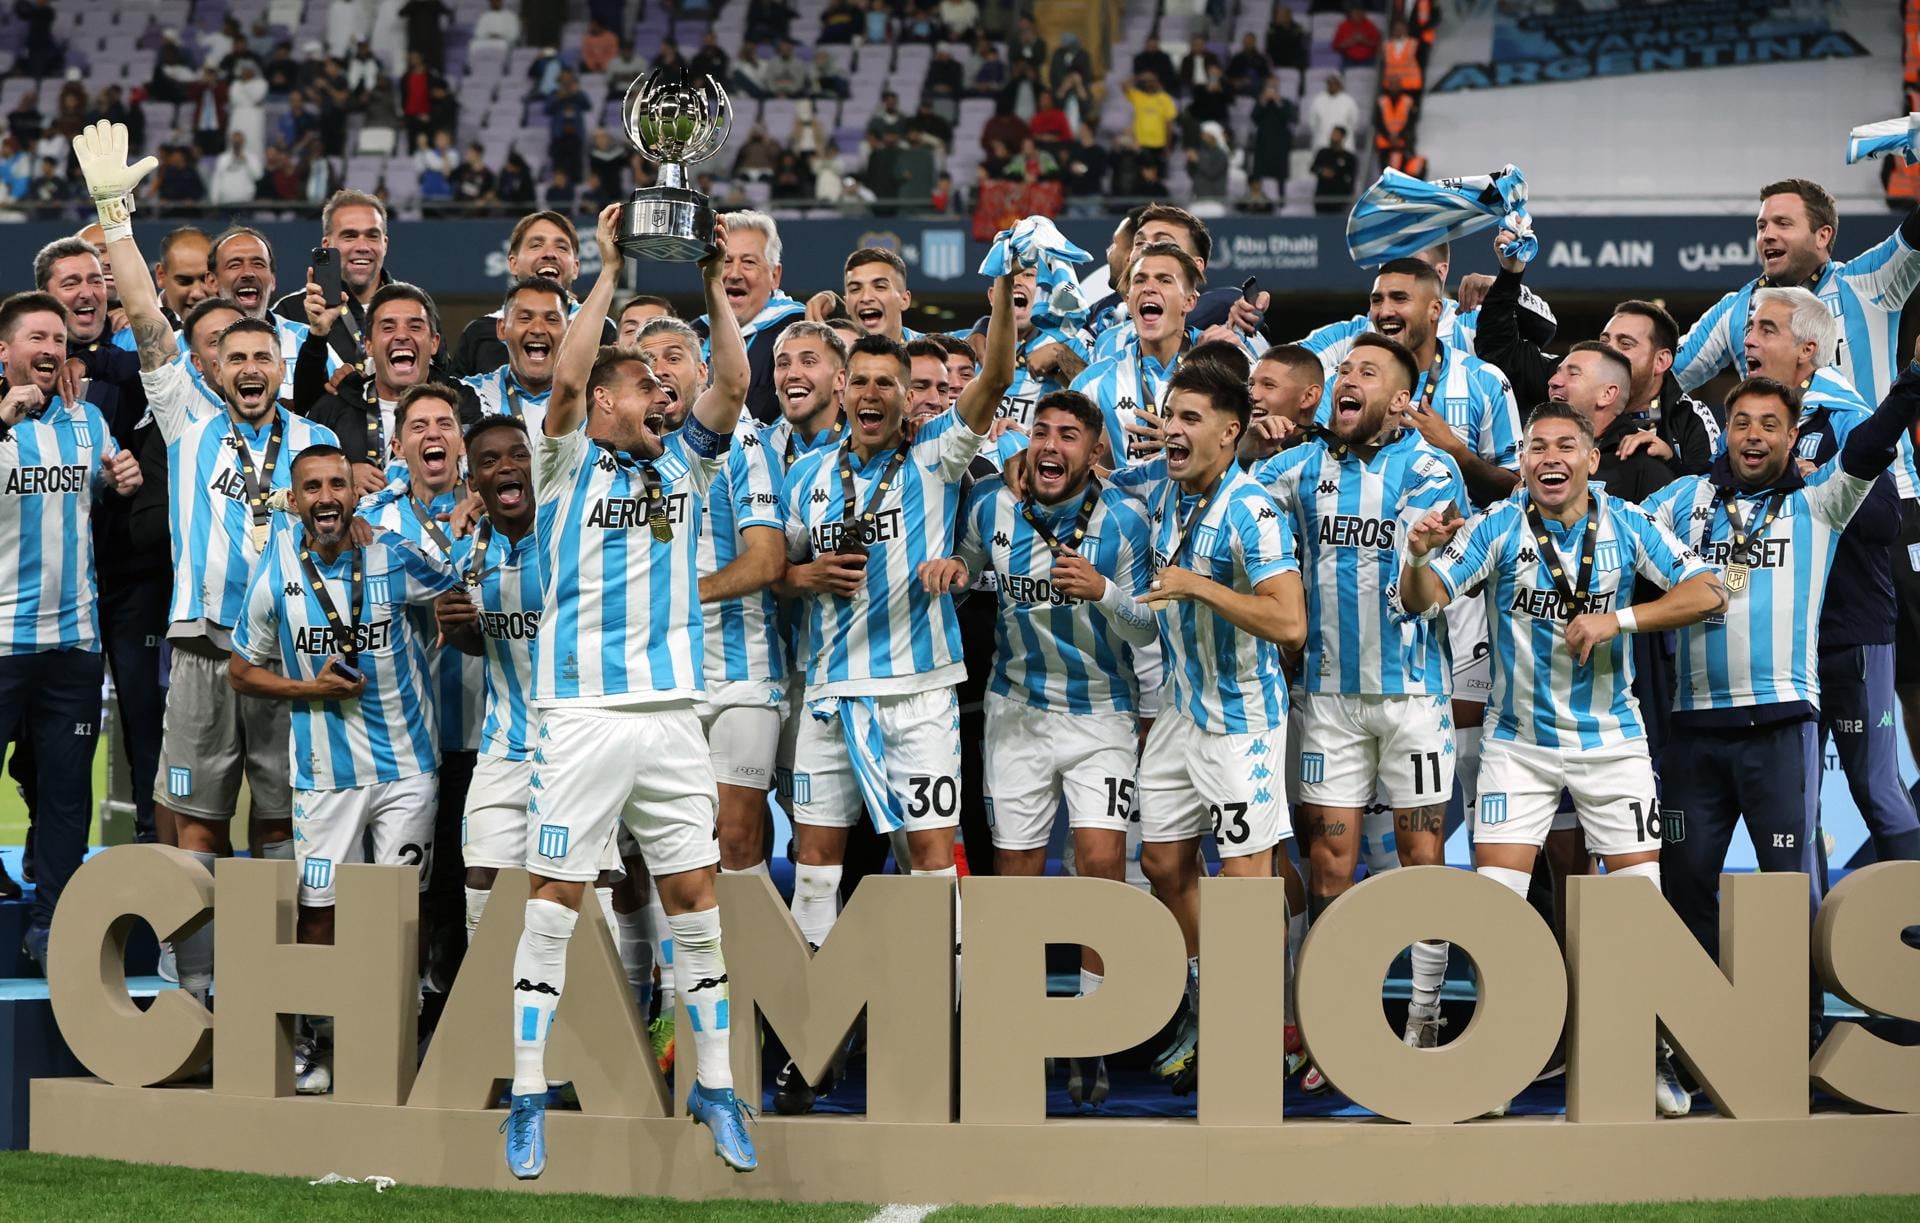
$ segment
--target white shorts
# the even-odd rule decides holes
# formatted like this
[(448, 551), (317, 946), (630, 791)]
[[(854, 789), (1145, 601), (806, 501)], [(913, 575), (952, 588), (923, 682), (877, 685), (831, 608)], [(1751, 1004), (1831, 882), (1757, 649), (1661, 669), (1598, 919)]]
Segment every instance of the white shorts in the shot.
[(1302, 697), (1299, 801), (1324, 806), (1363, 808), (1374, 799), (1377, 785), (1393, 808), (1411, 809), (1449, 802), (1454, 784), (1454, 749), (1450, 698), (1424, 695), (1349, 695), (1309, 692)]
[[(884, 783), (897, 800), (904, 819), (896, 819), (891, 811), (870, 812), (875, 828), (886, 833), (903, 826), (909, 832), (957, 827), (959, 822), (959, 710), (955, 688), (945, 687), (919, 693), (871, 698), (884, 759)], [(842, 727), (846, 712), (824, 721), (803, 708), (797, 718), (789, 811), (793, 823), (827, 827), (853, 827), (866, 808)]]
[[(527, 809), (533, 765), (531, 760), (514, 761), (501, 757), (482, 754), (477, 758), (462, 819), (462, 849), (464, 866), (495, 869), (518, 868), (526, 864)], [(620, 870), (617, 850), (610, 845), (602, 864), (605, 870)]]
[(1484, 740), (1474, 841), (1482, 843), (1542, 845), (1554, 822), (1562, 789), (1571, 793), (1591, 853), (1608, 856), (1659, 850), (1663, 835), (1654, 778), (1644, 739), (1600, 749), (1572, 751), (1490, 738)]
[(528, 804), (525, 867), (544, 878), (582, 882), (594, 880), (609, 859), (616, 826), (629, 827), (651, 875), (657, 878), (714, 865), (718, 860), (716, 823), (717, 793), (699, 720), (691, 708), (648, 710), (557, 708), (542, 710)]
[(756, 705), (736, 705), (714, 706), (703, 703), (695, 708), (710, 749), (711, 765), (717, 782), (764, 792), (773, 787), (776, 759), (782, 732), (782, 709), (778, 706)]
[(1452, 661), (1453, 699), (1464, 703), (1485, 704), (1490, 698), (1492, 683), (1491, 678), (1489, 628), (1484, 597), (1476, 596), (1452, 601), (1443, 609)]
[(332, 907), (335, 902), (335, 868), (338, 864), (366, 862), (365, 847), (370, 839), (373, 864), (417, 867), (423, 892), (430, 876), (438, 792), (437, 774), (425, 773), (395, 781), (339, 790), (293, 790), (293, 817), (295, 852), (300, 872), (299, 905), (316, 908)]
[(1196, 839), (1211, 829), (1221, 857), (1249, 856), (1266, 851), (1292, 834), (1284, 800), (1285, 727), (1241, 734), (1215, 734), (1202, 731), (1181, 709), (1169, 707), (1153, 722), (1140, 766), (1138, 800), (1143, 841), (1157, 843)]
[(983, 763), (989, 820), (996, 849), (1029, 850), (1047, 847), (1054, 819), (1064, 793), (1071, 828), (1099, 828), (1125, 835), (1134, 806), (1138, 722), (1131, 713), (1109, 712), (1078, 714), (1042, 710), (993, 692), (985, 693)]

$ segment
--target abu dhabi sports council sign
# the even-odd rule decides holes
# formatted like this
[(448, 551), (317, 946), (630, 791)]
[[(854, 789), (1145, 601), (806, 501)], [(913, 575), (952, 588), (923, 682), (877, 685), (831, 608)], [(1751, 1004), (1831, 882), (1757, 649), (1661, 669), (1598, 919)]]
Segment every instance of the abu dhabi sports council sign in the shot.
[(1435, 93), (1560, 82), (1646, 73), (1857, 57), (1871, 54), (1852, 34), (1832, 26), (1821, 6), (1798, 3), (1750, 3), (1745, 0), (1672, 0), (1668, 3), (1611, 7), (1566, 5), (1552, 0), (1536, 0), (1532, 3), (1502, 4), (1494, 21), (1487, 61), (1454, 65), (1430, 90)]
[[(1572, 880), (1565, 951), (1525, 901), (1486, 877), (1441, 867), (1407, 868), (1361, 883), (1312, 926), (1295, 972), (1297, 1020), (1318, 1067), (1376, 1120), (1287, 1118), (1279, 1040), (1287, 977), (1285, 891), (1277, 879), (1206, 879), (1202, 890), (1199, 1109), (1193, 1120), (1046, 1117), (1046, 1059), (1105, 1055), (1152, 1038), (1179, 1004), (1186, 978), (1185, 940), (1165, 906), (1125, 884), (1078, 878), (966, 879), (960, 972), (951, 879), (884, 877), (863, 883), (822, 948), (813, 953), (766, 878), (720, 876), (739, 1092), (761, 1098), (760, 1025), (779, 1038), (805, 1077), (816, 1080), (864, 1013), (868, 1060), (866, 1116), (761, 1117), (755, 1132), (762, 1167), (746, 1178), (724, 1169), (660, 1076), (599, 909), (583, 909), (548, 1050), (547, 1073), (576, 1087), (581, 1111), (551, 1114), (549, 1170), (531, 1186), (513, 1181), (501, 1155), (499, 1089), (512, 1072), (511, 965), (524, 911), (525, 874), (502, 872), (423, 1063), (416, 1063), (418, 879), (402, 867), (343, 866), (334, 945), (294, 945), (295, 864), (224, 859), (212, 876), (190, 855), (162, 846), (121, 846), (92, 858), (68, 886), (55, 919), (48, 984), (61, 1033), (94, 1077), (32, 1083), (33, 1149), (308, 1177), (341, 1168), (418, 1184), (768, 1199), (1172, 1205), (1569, 1201), (1920, 1191), (1920, 1052), (1843, 1021), (1808, 1062), (1809, 976), (1875, 1015), (1920, 1020), (1920, 952), (1901, 943), (1902, 928), (1920, 923), (1920, 863), (1885, 863), (1856, 872), (1834, 889), (1810, 929), (1805, 875), (1724, 876), (1719, 964), (1708, 958), (1656, 889), (1633, 877)], [(1479, 1001), (1459, 1036), (1437, 1050), (1408, 1049), (1384, 1019), (1379, 985), (1391, 960), (1420, 938), (1447, 938), (1474, 960)], [(218, 1012), (170, 990), (143, 1012), (128, 998), (121, 962), (135, 920), (175, 939), (215, 920)], [(1664, 1124), (1653, 1117), (1652, 1053), (1663, 1031), (1720, 1115)], [(293, 1096), (291, 1015), (335, 1017), (334, 1096)], [(1524, 1089), (1566, 1033), (1567, 1116), (1475, 1120)], [(1106, 963), (1102, 988), (1085, 998), (1049, 998), (1044, 961), (1049, 943), (1092, 946)], [(1876, 1113), (1809, 1115), (1810, 1085)], [(680, 1087), (696, 1072), (697, 1042), (680, 1042)], [(212, 1061), (211, 1086), (180, 1083)]]

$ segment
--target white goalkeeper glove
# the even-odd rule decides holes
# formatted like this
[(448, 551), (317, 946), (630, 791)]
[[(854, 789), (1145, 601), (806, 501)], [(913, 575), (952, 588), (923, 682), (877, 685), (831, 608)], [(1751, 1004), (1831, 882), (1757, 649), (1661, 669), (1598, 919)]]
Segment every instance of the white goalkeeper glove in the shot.
[(133, 190), (159, 163), (151, 155), (132, 165), (128, 165), (128, 130), (123, 124), (102, 120), (85, 128), (73, 138), (72, 147), (96, 207), (107, 242), (131, 236), (130, 216), (134, 208)]

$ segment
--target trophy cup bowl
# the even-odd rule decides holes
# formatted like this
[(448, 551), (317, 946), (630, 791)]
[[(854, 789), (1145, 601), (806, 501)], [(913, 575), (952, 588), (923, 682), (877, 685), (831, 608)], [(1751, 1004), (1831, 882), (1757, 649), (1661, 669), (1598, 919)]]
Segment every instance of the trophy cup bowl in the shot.
[(657, 185), (636, 189), (621, 210), (619, 246), (630, 256), (664, 262), (693, 262), (711, 254), (715, 215), (710, 198), (690, 187), (689, 166), (710, 159), (726, 143), (733, 116), (727, 93), (711, 76), (695, 76), (682, 69), (663, 67), (633, 81), (622, 104), (623, 125), (630, 141), (643, 157), (659, 164)]

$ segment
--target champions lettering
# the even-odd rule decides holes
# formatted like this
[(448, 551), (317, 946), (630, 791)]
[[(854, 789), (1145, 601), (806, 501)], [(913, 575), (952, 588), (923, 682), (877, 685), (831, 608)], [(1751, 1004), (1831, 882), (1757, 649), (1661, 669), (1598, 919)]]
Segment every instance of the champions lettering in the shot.
[(1390, 519), (1378, 519), (1349, 515), (1336, 515), (1322, 518), (1320, 523), (1319, 542), (1325, 546), (1348, 548), (1367, 548), (1389, 551), (1395, 550), (1398, 522)]
[[(1563, 621), (1569, 619), (1564, 601), (1556, 589), (1535, 589), (1523, 586), (1517, 590), (1508, 610), (1512, 613), (1550, 620)], [(1586, 612), (1611, 612), (1617, 592), (1593, 592), (1582, 609)]]
[[(869, 547), (901, 538), (904, 534), (902, 512), (898, 507), (880, 512), (872, 522), (860, 522), (856, 527), (860, 543)], [(843, 542), (846, 523), (836, 520), (820, 524), (812, 531), (813, 545), (816, 553), (838, 552)]]
[(536, 636), (540, 620), (540, 611), (513, 613), (482, 611), (478, 618), (480, 630), (488, 638), (506, 640), (528, 640)]
[(59, 466), (33, 466), (16, 469), (8, 473), (5, 490), (8, 495), (28, 496), (81, 493), (87, 489), (90, 477), (88, 465), (63, 465)]
[[(391, 645), (391, 620), (378, 620), (339, 632), (327, 625), (301, 627), (295, 633), (295, 650), (302, 654), (323, 657), (339, 654), (384, 651)], [(343, 644), (343, 638), (350, 638), (350, 644)]]
[(1050, 580), (1010, 574), (999, 577), (1000, 590), (1013, 602), (1020, 604), (1049, 604), (1057, 606), (1075, 606), (1082, 601), (1057, 591)]
[[(630, 530), (648, 524), (647, 502), (646, 498), (606, 498), (595, 503), (588, 513), (585, 525), (610, 530)], [(685, 523), (687, 515), (687, 493), (672, 493), (664, 497), (666, 518), (670, 523), (677, 526)]]

